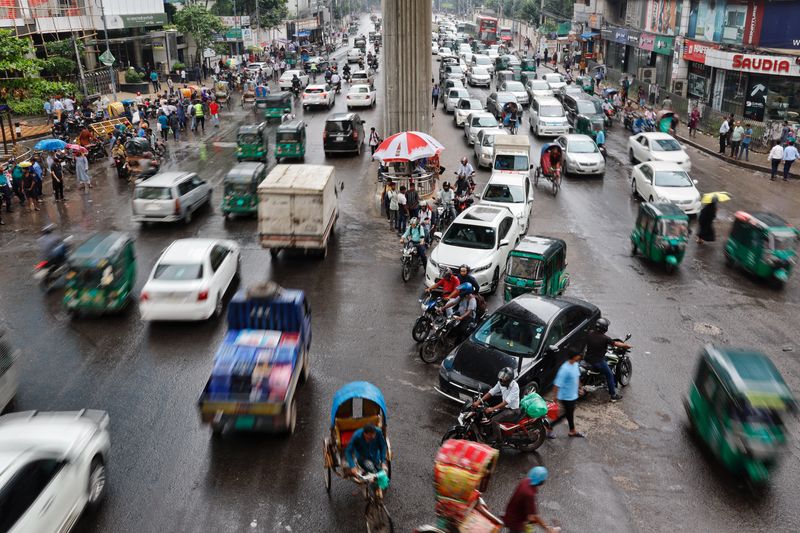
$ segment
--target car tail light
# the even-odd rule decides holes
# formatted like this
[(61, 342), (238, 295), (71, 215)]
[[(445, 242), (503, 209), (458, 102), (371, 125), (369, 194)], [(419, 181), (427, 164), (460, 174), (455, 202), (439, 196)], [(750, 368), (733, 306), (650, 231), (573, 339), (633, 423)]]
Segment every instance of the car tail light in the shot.
[(359, 137), (358, 132), (356, 129), (353, 129), (352, 136), (353, 140), (358, 140)]
[(198, 301), (204, 301), (208, 299), (209, 292), (207, 291), (209, 290), (203, 290), (198, 293)]
[(180, 214), (181, 207), (179, 199), (176, 199), (175, 202), (175, 214), (178, 215)]
[(149, 299), (149, 294), (143, 291), (140, 295), (140, 301), (148, 301)]
[(325, 130), (323, 130), (323, 141), (326, 140), (327, 136), (328, 136), (328, 132)]
[(327, 98), (327, 94), (328, 93), (324, 92), (320, 95), (324, 98)]

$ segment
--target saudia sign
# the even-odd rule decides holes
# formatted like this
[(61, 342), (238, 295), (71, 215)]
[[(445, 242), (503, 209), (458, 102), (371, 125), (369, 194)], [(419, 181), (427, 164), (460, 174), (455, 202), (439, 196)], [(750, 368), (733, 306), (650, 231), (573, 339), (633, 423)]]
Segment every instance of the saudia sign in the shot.
[(789, 73), (791, 65), (790, 61), (786, 59), (754, 56), (747, 56), (740, 54), (734, 54), (732, 60), (732, 68), (736, 70), (749, 71), (755, 71), (767, 73)]

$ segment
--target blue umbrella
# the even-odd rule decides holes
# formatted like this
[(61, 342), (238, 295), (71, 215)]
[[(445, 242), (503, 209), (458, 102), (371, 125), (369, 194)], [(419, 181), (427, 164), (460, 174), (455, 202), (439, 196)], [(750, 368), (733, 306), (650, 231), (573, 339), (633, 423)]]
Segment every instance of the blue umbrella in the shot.
[(36, 143), (33, 150), (42, 151), (55, 151), (64, 149), (67, 143), (59, 139), (45, 139)]
[(132, 105), (135, 101), (132, 99), (124, 99), (120, 102), (124, 105)]

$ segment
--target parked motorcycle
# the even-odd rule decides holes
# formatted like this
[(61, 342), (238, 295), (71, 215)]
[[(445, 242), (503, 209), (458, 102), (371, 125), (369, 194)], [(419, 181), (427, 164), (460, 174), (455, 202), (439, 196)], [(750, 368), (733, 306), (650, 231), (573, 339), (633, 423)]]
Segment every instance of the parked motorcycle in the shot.
[(412, 329), (412, 336), (416, 342), (423, 342), (428, 336), (433, 328), (440, 328), (444, 323), (445, 319), (443, 314), (437, 311), (442, 302), (441, 293), (437, 291), (434, 293), (424, 293), (419, 300), (422, 313), (416, 320)]
[[(632, 363), (628, 353), (630, 348), (611, 347), (607, 350), (606, 357), (606, 362), (614, 375), (617, 385), (623, 387), (629, 385), (632, 373)], [(603, 389), (607, 387), (606, 378), (604, 374), (582, 363), (580, 369), (580, 397), (584, 397), (587, 393), (599, 389)], [(631, 334), (627, 334), (625, 339), (613, 339), (616, 341), (626, 342), (631, 338)]]
[[(442, 438), (442, 442), (451, 439), (463, 439), (481, 443), (491, 443), (494, 439), (491, 424), (491, 420), (485, 413), (485, 405), (482, 401), (481, 396), (476, 396), (474, 400), (468, 401), (463, 405), (462, 410), (458, 417), (458, 423), (449, 429)], [(546, 417), (530, 418), (523, 411), (518, 421), (500, 422), (501, 434), (500, 446), (513, 447), (525, 452), (532, 452), (539, 448), (546, 440), (547, 428), (545, 421)], [(473, 406), (476, 401), (478, 406)]]
[(401, 261), (402, 275), (403, 282), (407, 282), (411, 277), (411, 275), (424, 266), (418, 252), (416, 243), (410, 240), (403, 245)]

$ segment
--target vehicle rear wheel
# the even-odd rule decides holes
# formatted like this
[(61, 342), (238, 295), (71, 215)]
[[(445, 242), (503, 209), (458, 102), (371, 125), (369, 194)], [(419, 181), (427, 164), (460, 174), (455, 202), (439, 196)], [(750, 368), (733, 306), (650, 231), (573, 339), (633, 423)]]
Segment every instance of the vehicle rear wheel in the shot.
[(288, 409), (286, 419), (286, 431), (288, 435), (292, 435), (295, 431), (296, 427), (297, 416), (296, 401), (293, 399)]
[(555, 198), (558, 194), (560, 187), (560, 177), (554, 177), (552, 181), (552, 193)]
[(215, 318), (219, 318), (223, 313), (224, 305), (223, 300), (221, 295), (218, 295), (217, 298), (213, 312), (213, 317)]
[(308, 351), (305, 351), (303, 365), (300, 377), (300, 382), (305, 383), (308, 379), (310, 375), (310, 360), (309, 362), (310, 357)]
[(543, 423), (540, 419), (528, 432), (528, 436), (530, 440), (527, 444), (520, 446), (520, 450), (526, 452), (532, 452), (539, 448), (543, 444), (546, 439), (547, 431)]
[(634, 156), (633, 151), (632, 149), (629, 149), (629, 159), (631, 164), (636, 164), (637, 161), (636, 160)]
[(635, 178), (631, 180), (631, 192), (634, 199), (637, 199), (639, 195), (638, 192)]
[(95, 456), (92, 460), (89, 472), (88, 497), (87, 506), (95, 510), (102, 502), (106, 494), (106, 488), (107, 478), (106, 469), (103, 461), (100, 456)]
[(325, 467), (324, 470), (324, 480), (326, 491), (329, 495), (331, 486), (332, 470), (330, 467)]
[(440, 444), (444, 444), (445, 441), (452, 439), (467, 439), (468, 435), (466, 435), (462, 428), (460, 426), (452, 428), (445, 433), (442, 439)]
[(190, 224), (192, 219), (192, 213), (188, 208), (184, 215), (184, 220), (183, 220), (186, 225)]
[(535, 187), (538, 186), (539, 179), (540, 175), (540, 167), (538, 167), (535, 169), (534, 176), (534, 185)]
[(616, 377), (617, 381), (620, 385), (624, 387), (628, 385), (630, 381), (632, 374), (632, 365), (629, 359), (625, 359), (620, 362), (616, 370)]
[(631, 256), (635, 256), (637, 254), (638, 250), (638, 248), (635, 242), (632, 242), (631, 245)]
[(427, 338), (429, 334), (431, 329), (431, 325), (430, 320), (425, 317), (418, 317), (412, 329), (412, 335), (413, 339), (417, 342), (423, 342)]
[(492, 281), (490, 287), (489, 294), (492, 295), (495, 293), (499, 285), (499, 267), (496, 267), (496, 268), (493, 275)]
[(522, 393), (523, 397), (528, 395), (532, 393), (538, 393), (539, 388), (539, 384), (535, 381), (531, 381), (531, 382), (524, 386), (523, 389)]

